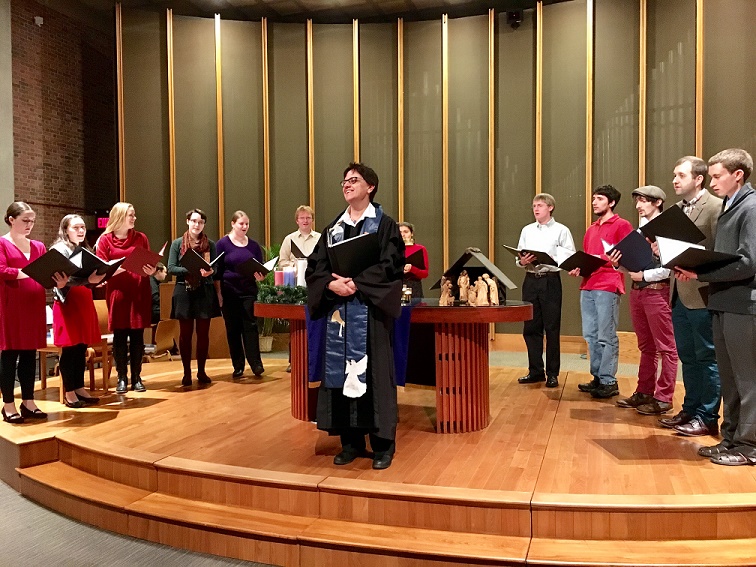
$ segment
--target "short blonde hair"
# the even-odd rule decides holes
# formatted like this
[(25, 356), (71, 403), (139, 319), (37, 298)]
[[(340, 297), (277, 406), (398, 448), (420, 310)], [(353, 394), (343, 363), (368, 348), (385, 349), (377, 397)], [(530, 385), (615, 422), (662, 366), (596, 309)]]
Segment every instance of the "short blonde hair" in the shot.
[(103, 234), (105, 234), (119, 230), (126, 221), (129, 209), (135, 209), (131, 203), (123, 202), (118, 202), (110, 209), (109, 219)]
[(548, 206), (552, 207), (552, 215), (554, 211), (556, 206), (555, 198), (551, 194), (545, 193), (538, 193), (533, 199), (533, 203), (540, 201), (544, 203)]
[(314, 221), (314, 210), (310, 207), (306, 205), (301, 205), (296, 209), (295, 214), (295, 221), (297, 220), (300, 213), (308, 213), (313, 219)]

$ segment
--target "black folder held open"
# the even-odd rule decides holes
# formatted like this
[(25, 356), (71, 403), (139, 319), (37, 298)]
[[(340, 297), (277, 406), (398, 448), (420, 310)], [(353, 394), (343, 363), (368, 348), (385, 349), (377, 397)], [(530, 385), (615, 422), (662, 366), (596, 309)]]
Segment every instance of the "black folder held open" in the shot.
[(534, 250), (514, 248), (506, 245), (503, 245), (505, 249), (518, 258), (522, 255), (529, 254), (535, 256), (536, 260), (533, 264), (540, 265), (544, 265), (557, 266), (557, 262), (549, 254), (545, 252)]
[(653, 242), (660, 236), (692, 243), (697, 243), (705, 239), (705, 235), (685, 213), (679, 206), (672, 206), (640, 228), (641, 232)]
[(79, 278), (85, 279), (94, 273), (105, 276), (104, 280), (106, 280), (114, 274), (121, 265), (125, 262), (126, 257), (109, 261), (104, 261), (98, 257), (89, 250), (85, 248), (78, 248), (72, 255), (70, 259), (79, 269), (72, 275)]
[(201, 270), (213, 270), (217, 262), (224, 256), (224, 251), (209, 263), (199, 254), (193, 249), (189, 249), (180, 259), (180, 264), (192, 274), (198, 277), (201, 277)]
[(56, 249), (51, 249), (41, 256), (26, 266), (21, 271), (36, 281), (46, 289), (51, 289), (56, 286), (52, 278), (54, 274), (61, 273), (70, 276), (78, 270), (77, 266)]
[(583, 251), (577, 251), (558, 266), (565, 271), (571, 271), (576, 268), (580, 268), (580, 277), (588, 277), (599, 268), (608, 264), (607, 260), (594, 256)]
[(409, 264), (421, 270), (425, 270), (426, 268), (422, 249), (418, 249), (418, 250), (408, 256), (405, 257), (405, 264)]

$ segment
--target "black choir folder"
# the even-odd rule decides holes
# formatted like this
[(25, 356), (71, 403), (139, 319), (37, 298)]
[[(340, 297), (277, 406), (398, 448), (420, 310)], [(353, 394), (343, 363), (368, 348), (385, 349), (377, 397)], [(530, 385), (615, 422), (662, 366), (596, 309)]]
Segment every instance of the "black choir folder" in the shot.
[(576, 268), (580, 268), (580, 277), (588, 277), (599, 268), (606, 265), (608, 262), (602, 258), (588, 254), (583, 251), (577, 251), (558, 266), (565, 271), (571, 271)]
[(417, 268), (421, 270), (426, 270), (423, 253), (421, 249), (420, 249), (409, 255), (405, 257), (405, 263), (408, 263)]
[(264, 276), (272, 271), (279, 257), (276, 257), (265, 263), (260, 263), (256, 258), (251, 258), (238, 265), (236, 269), (238, 272), (247, 278), (253, 280), (255, 279), (255, 273), (259, 272)]
[(662, 265), (666, 268), (678, 267), (697, 272), (706, 272), (726, 265), (740, 259), (740, 255), (724, 253), (706, 249), (700, 245), (677, 240), (659, 237), (658, 242)]
[(293, 241), (294, 240), (290, 240), (291, 248), (291, 255), (295, 258), (300, 259), (304, 259), (308, 258), (309, 255), (305, 254), (304, 253)]
[(637, 231), (632, 231), (614, 247), (606, 244), (605, 248), (608, 247), (607, 254), (609, 254), (615, 250), (619, 250), (622, 254), (619, 264), (631, 272), (639, 272), (653, 267), (653, 253), (650, 245), (644, 236)]
[(180, 259), (180, 264), (192, 274), (198, 277), (201, 277), (201, 270), (213, 270), (217, 262), (224, 256), (225, 252), (221, 252), (217, 257), (210, 262), (208, 262), (199, 254), (193, 249), (189, 249)]
[(693, 243), (697, 243), (706, 238), (705, 235), (685, 213), (680, 206), (672, 206), (640, 228), (641, 232), (652, 241), (656, 241), (657, 237), (663, 237)]
[(380, 247), (377, 233), (364, 233), (355, 237), (341, 241), (327, 248), (327, 252), (333, 273), (346, 277), (353, 278), (380, 261)]
[(135, 247), (132, 252), (126, 259), (121, 266), (125, 270), (129, 271), (140, 276), (145, 276), (143, 265), (157, 266), (155, 265), (162, 260), (167, 242), (166, 242), (157, 254), (149, 249), (139, 247)]
[(515, 256), (519, 258), (521, 255), (530, 254), (536, 257), (536, 261), (535, 264), (540, 265), (538, 264), (546, 265), (557, 266), (557, 262), (547, 253), (541, 251), (524, 249), (520, 250), (506, 245), (503, 245), (505, 249)]
[(104, 275), (106, 280), (112, 276), (121, 265), (125, 262), (126, 257), (109, 261), (102, 260), (86, 248), (80, 248), (75, 250), (70, 259), (79, 269), (72, 275), (79, 278), (85, 279), (94, 273), (98, 275)]
[(61, 273), (69, 276), (73, 274), (78, 270), (77, 266), (61, 253), (57, 250), (51, 249), (22, 269), (25, 274), (36, 281), (46, 289), (51, 289), (56, 286), (52, 278), (54, 274)]

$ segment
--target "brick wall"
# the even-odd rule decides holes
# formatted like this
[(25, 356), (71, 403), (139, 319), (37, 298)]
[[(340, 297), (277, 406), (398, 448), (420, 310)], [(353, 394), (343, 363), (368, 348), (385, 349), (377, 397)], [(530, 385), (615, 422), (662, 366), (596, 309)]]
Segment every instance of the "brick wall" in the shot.
[[(30, 0), (12, 0), (11, 5), (15, 199), (27, 201), (36, 212), (38, 221), (32, 236), (49, 245), (56, 235), (60, 218), (69, 212), (89, 212), (110, 207), (117, 199), (116, 148), (115, 133), (114, 33), (105, 32)], [(40, 27), (34, 24), (34, 16), (43, 16), (44, 24)]]

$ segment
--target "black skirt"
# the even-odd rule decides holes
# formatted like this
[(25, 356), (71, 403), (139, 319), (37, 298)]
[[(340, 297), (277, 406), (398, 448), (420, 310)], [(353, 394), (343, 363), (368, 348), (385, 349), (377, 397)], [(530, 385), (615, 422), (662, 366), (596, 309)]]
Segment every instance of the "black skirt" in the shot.
[(220, 308), (215, 288), (212, 284), (202, 284), (196, 289), (188, 290), (184, 282), (177, 282), (173, 292), (171, 318), (174, 319), (210, 319), (221, 315)]

